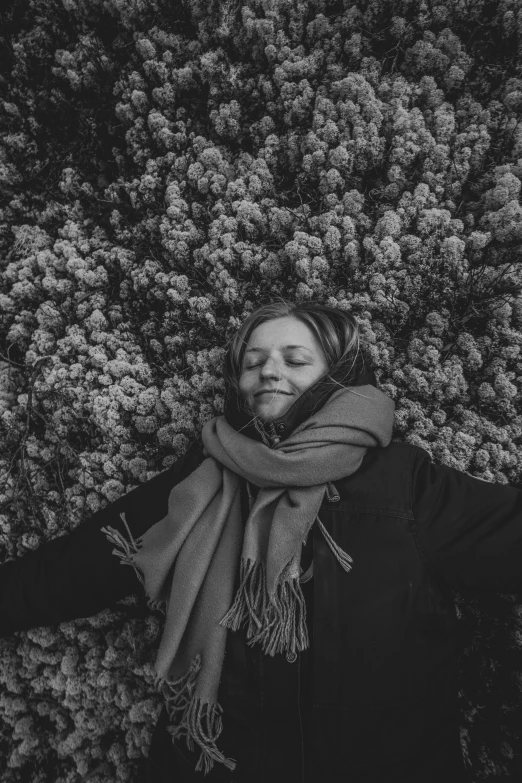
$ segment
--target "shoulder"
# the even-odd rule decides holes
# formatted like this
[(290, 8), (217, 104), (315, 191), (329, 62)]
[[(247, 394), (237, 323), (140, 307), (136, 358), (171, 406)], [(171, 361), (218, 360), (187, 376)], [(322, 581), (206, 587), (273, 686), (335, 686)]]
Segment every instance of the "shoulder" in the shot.
[(406, 442), (394, 440), (389, 443), (386, 447), (369, 448), (361, 464), (362, 469), (384, 470), (396, 473), (412, 470), (415, 463), (430, 456), (425, 450), (415, 445)]
[(418, 447), (408, 443), (393, 440), (388, 446), (369, 448), (358, 470), (354, 473), (334, 483), (345, 501), (361, 510), (411, 517), (411, 504), (413, 473), (418, 451)]

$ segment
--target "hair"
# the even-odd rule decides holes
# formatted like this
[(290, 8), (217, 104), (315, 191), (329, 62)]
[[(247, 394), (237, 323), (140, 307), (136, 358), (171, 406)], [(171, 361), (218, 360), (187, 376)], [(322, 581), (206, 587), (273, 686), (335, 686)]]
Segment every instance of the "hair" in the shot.
[[(359, 326), (355, 317), (344, 310), (324, 304), (310, 301), (295, 303), (281, 299), (258, 307), (248, 316), (228, 343), (223, 361), (222, 371), (227, 391), (232, 389), (240, 396), (239, 382), (244, 354), (250, 337), (255, 328), (264, 322), (283, 317), (292, 317), (308, 326), (317, 339), (323, 350), (328, 363), (329, 371), (324, 377), (331, 381), (332, 387), (344, 387), (355, 381), (361, 364), (364, 360), (360, 344)], [(330, 371), (339, 365), (345, 367), (341, 383), (330, 375)]]

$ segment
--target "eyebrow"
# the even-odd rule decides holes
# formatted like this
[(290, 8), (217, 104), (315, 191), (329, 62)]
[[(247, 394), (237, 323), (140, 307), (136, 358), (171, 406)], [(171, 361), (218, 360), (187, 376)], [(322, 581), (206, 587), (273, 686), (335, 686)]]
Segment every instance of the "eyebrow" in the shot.
[[(305, 350), (310, 352), (310, 349), (304, 346), (300, 345), (288, 345), (283, 348), (287, 349), (291, 349), (302, 348)], [(261, 352), (265, 351), (265, 349), (259, 348), (250, 348), (245, 351), (245, 353), (256, 352)]]

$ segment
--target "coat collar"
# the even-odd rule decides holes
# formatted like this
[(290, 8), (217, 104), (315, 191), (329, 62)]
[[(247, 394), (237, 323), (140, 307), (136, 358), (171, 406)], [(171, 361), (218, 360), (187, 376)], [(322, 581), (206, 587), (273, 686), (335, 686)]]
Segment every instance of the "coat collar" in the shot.
[(254, 440), (261, 441), (272, 448), (289, 436), (294, 429), (324, 405), (328, 398), (340, 387), (330, 381), (330, 377), (345, 386), (377, 385), (375, 374), (368, 366), (361, 354), (355, 366), (350, 366), (349, 371), (344, 363), (330, 370), (329, 377), (323, 376), (311, 387), (298, 398), (283, 415), (271, 420), (264, 421), (252, 416), (245, 404), (243, 397), (230, 387), (226, 397), (224, 413), (225, 419), (236, 430)]

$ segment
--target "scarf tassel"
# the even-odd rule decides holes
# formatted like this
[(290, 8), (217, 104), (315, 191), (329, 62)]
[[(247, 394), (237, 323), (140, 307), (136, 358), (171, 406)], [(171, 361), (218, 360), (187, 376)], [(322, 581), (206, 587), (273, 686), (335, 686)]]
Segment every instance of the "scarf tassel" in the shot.
[(273, 657), (276, 653), (285, 652), (290, 660), (295, 660), (296, 653), (308, 648), (309, 642), (306, 620), (305, 601), (298, 578), (284, 578), (280, 580), (273, 595), (269, 596), (266, 585), (266, 570), (264, 564), (252, 561), (246, 561), (242, 559), (240, 569), (240, 584), (232, 606), (220, 621), (220, 625), (233, 631), (237, 630), (246, 622), (246, 635), (250, 646), (256, 643), (261, 644), (264, 653)]
[[(133, 567), (137, 577), (144, 588), (144, 580), (142, 575), (133, 562), (133, 555), (140, 550), (142, 542), (142, 537), (134, 539), (125, 518), (125, 513), (121, 512), (120, 516), (126, 527), (131, 542), (126, 540), (121, 532), (110, 526), (101, 528), (101, 532), (105, 533), (107, 539), (112, 543), (122, 548), (119, 549), (113, 549), (111, 554), (118, 556), (122, 565), (129, 565)], [(152, 611), (159, 611), (165, 614), (166, 600), (155, 600), (148, 598), (147, 605)]]
[(333, 539), (326, 529), (318, 516), (316, 517), (318, 525), (327, 544), (341, 566), (347, 573), (351, 571), (353, 560)]
[[(217, 704), (207, 704), (194, 694), (196, 679), (201, 667), (201, 657), (196, 655), (188, 671), (174, 682), (156, 675), (155, 680), (155, 688), (164, 696), (170, 720), (177, 724), (167, 728), (173, 739), (185, 737), (187, 746), (190, 751), (194, 751), (194, 741), (202, 750), (195, 769), (206, 774), (212, 769), (215, 760), (231, 770), (235, 769), (237, 763), (232, 759), (228, 759), (217, 749), (216, 742), (222, 730), (221, 707)], [(119, 514), (126, 527), (131, 542), (125, 539), (121, 532), (111, 527), (101, 528), (110, 542), (120, 547), (111, 552), (120, 558), (122, 564), (133, 566), (140, 583), (144, 586), (143, 577), (132, 561), (133, 553), (139, 551), (141, 539), (134, 539), (126, 521), (124, 513)], [(158, 609), (164, 613), (166, 602), (149, 599), (147, 603), (151, 609)]]
[(197, 677), (201, 667), (201, 655), (196, 655), (188, 671), (181, 677), (174, 681), (170, 681), (160, 677), (156, 678), (155, 686), (164, 696), (170, 719), (177, 724), (169, 726), (167, 730), (172, 736), (173, 741), (184, 737), (189, 751), (194, 751), (194, 742), (202, 750), (195, 768), (198, 772), (202, 770), (205, 776), (212, 768), (215, 762), (221, 763), (230, 770), (234, 770), (236, 766), (236, 761), (228, 758), (217, 748), (216, 742), (222, 730), (222, 708), (217, 704), (211, 704), (204, 702), (195, 695), (195, 686)]

